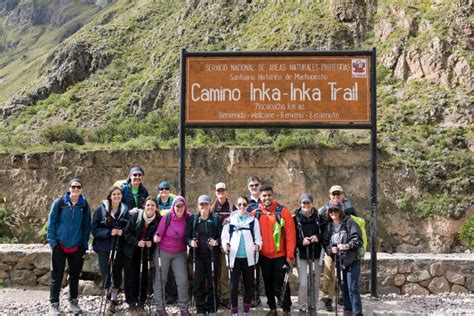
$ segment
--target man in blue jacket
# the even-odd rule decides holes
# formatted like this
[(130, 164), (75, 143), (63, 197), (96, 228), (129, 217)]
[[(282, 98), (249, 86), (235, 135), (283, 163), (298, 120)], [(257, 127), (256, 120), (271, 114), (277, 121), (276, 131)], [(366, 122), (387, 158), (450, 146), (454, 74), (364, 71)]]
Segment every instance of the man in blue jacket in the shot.
[(88, 244), (91, 228), (91, 212), (88, 203), (82, 194), (83, 184), (81, 180), (76, 178), (69, 181), (69, 191), (62, 197), (56, 199), (52, 204), (48, 219), (47, 238), (49, 244), (52, 250), (51, 260), (50, 315), (60, 315), (59, 304), (59, 298), (66, 261), (68, 262), (69, 280), (69, 311), (77, 315), (82, 312), (78, 304), (78, 294), (79, 278), (83, 265), (85, 252), (88, 248)]

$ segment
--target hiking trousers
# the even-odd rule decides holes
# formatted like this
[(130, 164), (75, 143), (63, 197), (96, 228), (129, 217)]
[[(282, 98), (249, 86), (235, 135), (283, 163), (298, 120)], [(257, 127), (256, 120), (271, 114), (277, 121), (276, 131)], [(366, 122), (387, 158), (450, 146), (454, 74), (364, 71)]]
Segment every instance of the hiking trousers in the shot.
[(235, 258), (234, 265), (231, 274), (231, 307), (238, 307), (238, 297), (240, 276), (242, 275), (242, 278), (244, 287), (243, 304), (250, 304), (254, 294), (254, 273), (255, 265), (249, 267), (248, 264), (247, 258)]
[(57, 245), (52, 249), (51, 262), (51, 274), (50, 297), (50, 303), (55, 303), (59, 302), (60, 293), (62, 280), (63, 278), (66, 262), (68, 263), (69, 283), (69, 300), (73, 300), (78, 298), (79, 277), (82, 270), (84, 260), (85, 250), (81, 245), (78, 250), (72, 253), (65, 253), (59, 245)]
[[(285, 266), (288, 266), (288, 264), (285, 257), (269, 258), (262, 255), (260, 257), (260, 263), (262, 271), (267, 299), (268, 305), (271, 309), (277, 309), (276, 297), (281, 298), (281, 291), (283, 286), (284, 278), (286, 271)], [(285, 293), (282, 304), (283, 311), (289, 312), (291, 307), (290, 291), (289, 282), (287, 283)]]
[(194, 282), (195, 284), (195, 288), (194, 292), (196, 301), (196, 305), (197, 313), (215, 313), (218, 311), (214, 309), (214, 297), (216, 297), (216, 306), (218, 303), (217, 294), (217, 290), (218, 262), (218, 258), (214, 258), (214, 262), (215, 276), (213, 281), (212, 274), (211, 257), (204, 257), (196, 256), (196, 273)]
[[(298, 269), (297, 267), (298, 273), (299, 284), (298, 289), (298, 298), (299, 310), (308, 311), (309, 304), (308, 295), (309, 278), (307, 271), (308, 265), (312, 262), (305, 259), (300, 259)], [(313, 286), (314, 292), (310, 294), (312, 294), (314, 299), (313, 302), (316, 311), (318, 303), (319, 295), (319, 290), (320, 272), (321, 268), (318, 264), (318, 259), (314, 263), (314, 271), (312, 271), (313, 281)]]
[(324, 255), (324, 259), (323, 274), (321, 282), (321, 291), (323, 292), (321, 296), (321, 300), (324, 301), (333, 300), (335, 295), (335, 272), (334, 274), (335, 268), (335, 263), (330, 256), (325, 253)]

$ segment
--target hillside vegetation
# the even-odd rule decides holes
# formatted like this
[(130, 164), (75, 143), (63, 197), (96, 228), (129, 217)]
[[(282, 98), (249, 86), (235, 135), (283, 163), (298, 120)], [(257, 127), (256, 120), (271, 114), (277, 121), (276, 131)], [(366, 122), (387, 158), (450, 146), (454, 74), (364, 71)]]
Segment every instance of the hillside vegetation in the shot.
[[(5, 17), (1, 17), (3, 39), (17, 35), (21, 40), (17, 51), (1, 51), (0, 80), (8, 80), (8, 87), (2, 86), (0, 100), (5, 101), (0, 113), (4, 117), (0, 129), (0, 143), (4, 151), (130, 148), (177, 148), (179, 102), (180, 52), (183, 48), (190, 51), (256, 51), (377, 49), (378, 63), (378, 88), (379, 148), (384, 154), (383, 165), (391, 168), (413, 170), (418, 180), (418, 187), (391, 193), (396, 207), (420, 216), (440, 215), (461, 218), (472, 202), (473, 146), (474, 129), (472, 124), (473, 96), (472, 91), (473, 11), (470, 1), (368, 1), (198, 1), (120, 1), (99, 12), (95, 5), (76, 11), (81, 4), (74, 2), (64, 9), (74, 12), (66, 24), (49, 26), (42, 31), (36, 30), (23, 37), (19, 26), (6, 30)], [(292, 147), (333, 146), (348, 146), (369, 143), (369, 133), (360, 131), (271, 129), (265, 130), (204, 130), (194, 129), (187, 134), (189, 146), (264, 146), (282, 150)], [(84, 26), (54, 49), (55, 39), (66, 31), (64, 25), (74, 25), (74, 19), (84, 20)], [(23, 53), (27, 56), (23, 62), (10, 56)], [(32, 45), (45, 40), (45, 46)], [(36, 47), (37, 51), (28, 51), (29, 46)], [(43, 5), (55, 2), (43, 0)]]

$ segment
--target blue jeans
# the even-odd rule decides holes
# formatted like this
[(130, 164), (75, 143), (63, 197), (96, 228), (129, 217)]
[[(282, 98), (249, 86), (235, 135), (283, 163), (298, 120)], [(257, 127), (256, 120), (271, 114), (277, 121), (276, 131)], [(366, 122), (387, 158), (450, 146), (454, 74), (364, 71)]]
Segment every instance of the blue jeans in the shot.
[(352, 311), (353, 315), (357, 316), (361, 316), (363, 315), (361, 299), (359, 289), (359, 283), (361, 264), (360, 260), (355, 260), (350, 266), (343, 270), (343, 288), (344, 310)]

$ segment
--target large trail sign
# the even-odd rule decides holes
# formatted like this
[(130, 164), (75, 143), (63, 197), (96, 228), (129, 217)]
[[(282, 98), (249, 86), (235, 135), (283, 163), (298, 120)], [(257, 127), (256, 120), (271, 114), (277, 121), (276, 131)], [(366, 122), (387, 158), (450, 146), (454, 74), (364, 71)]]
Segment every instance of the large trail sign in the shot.
[(179, 148), (179, 190), (181, 195), (185, 195), (185, 144), (186, 128), (277, 128), (281, 127), (296, 128), (320, 128), (367, 129), (371, 131), (370, 214), (370, 233), (371, 295), (377, 296), (377, 171), (376, 50), (371, 51), (277, 52), (187, 52), (183, 50), (181, 56), (181, 78)]
[(185, 116), (185, 125), (190, 126), (224, 124), (230, 125), (275, 124), (301, 124), (305, 125), (332, 124), (371, 124), (371, 56), (362, 55), (358, 56), (195, 56), (186, 57)]

